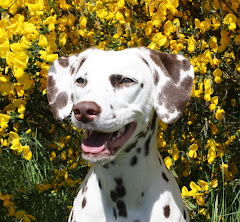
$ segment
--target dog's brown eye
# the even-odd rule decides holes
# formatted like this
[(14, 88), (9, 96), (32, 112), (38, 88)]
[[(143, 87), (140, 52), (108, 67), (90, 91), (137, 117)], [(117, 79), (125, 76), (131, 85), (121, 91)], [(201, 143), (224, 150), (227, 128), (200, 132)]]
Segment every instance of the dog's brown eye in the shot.
[(76, 82), (77, 84), (81, 86), (85, 86), (87, 82), (87, 80), (81, 77), (77, 79)]

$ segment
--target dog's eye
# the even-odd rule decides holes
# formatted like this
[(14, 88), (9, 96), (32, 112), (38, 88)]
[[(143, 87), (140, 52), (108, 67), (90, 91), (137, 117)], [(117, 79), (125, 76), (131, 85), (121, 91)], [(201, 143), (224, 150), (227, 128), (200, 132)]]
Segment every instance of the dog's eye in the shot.
[(119, 84), (124, 86), (128, 86), (136, 82), (132, 79), (128, 78), (123, 78), (119, 83)]
[(81, 77), (79, 77), (76, 81), (77, 84), (81, 86), (85, 86), (87, 82), (87, 80)]

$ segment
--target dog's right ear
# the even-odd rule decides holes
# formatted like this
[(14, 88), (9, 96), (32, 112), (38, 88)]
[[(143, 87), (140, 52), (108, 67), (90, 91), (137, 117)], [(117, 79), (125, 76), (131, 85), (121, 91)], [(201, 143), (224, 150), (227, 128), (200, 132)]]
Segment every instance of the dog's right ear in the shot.
[(75, 54), (67, 57), (61, 57), (54, 61), (54, 62), (50, 67), (48, 71), (47, 88), (47, 96), (50, 107), (54, 117), (59, 120), (63, 120), (65, 118), (70, 115), (73, 107), (73, 98), (72, 94), (73, 94), (72, 90), (73, 80), (75, 74), (79, 69), (86, 59), (88, 55), (93, 49), (89, 49), (79, 54)]

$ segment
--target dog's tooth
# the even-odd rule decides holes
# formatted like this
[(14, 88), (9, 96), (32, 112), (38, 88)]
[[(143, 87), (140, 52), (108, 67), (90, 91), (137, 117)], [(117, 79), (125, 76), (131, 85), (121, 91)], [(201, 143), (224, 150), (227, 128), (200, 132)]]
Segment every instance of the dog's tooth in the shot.
[(119, 131), (118, 132), (116, 136), (116, 138), (119, 138), (120, 137), (122, 133)]

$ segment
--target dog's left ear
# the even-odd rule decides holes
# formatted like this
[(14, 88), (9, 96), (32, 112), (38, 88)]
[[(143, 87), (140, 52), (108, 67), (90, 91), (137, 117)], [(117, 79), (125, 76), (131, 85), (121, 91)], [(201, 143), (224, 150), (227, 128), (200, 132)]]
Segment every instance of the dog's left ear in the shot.
[(193, 84), (194, 75), (194, 71), (193, 67), (189, 61), (180, 55), (171, 54), (154, 50), (149, 49), (141, 46), (140, 50), (144, 53), (145, 57), (144, 58), (150, 67), (152, 71), (153, 77), (153, 85), (154, 107), (158, 115), (163, 122), (170, 124), (176, 122), (180, 116), (187, 104), (190, 98)]

